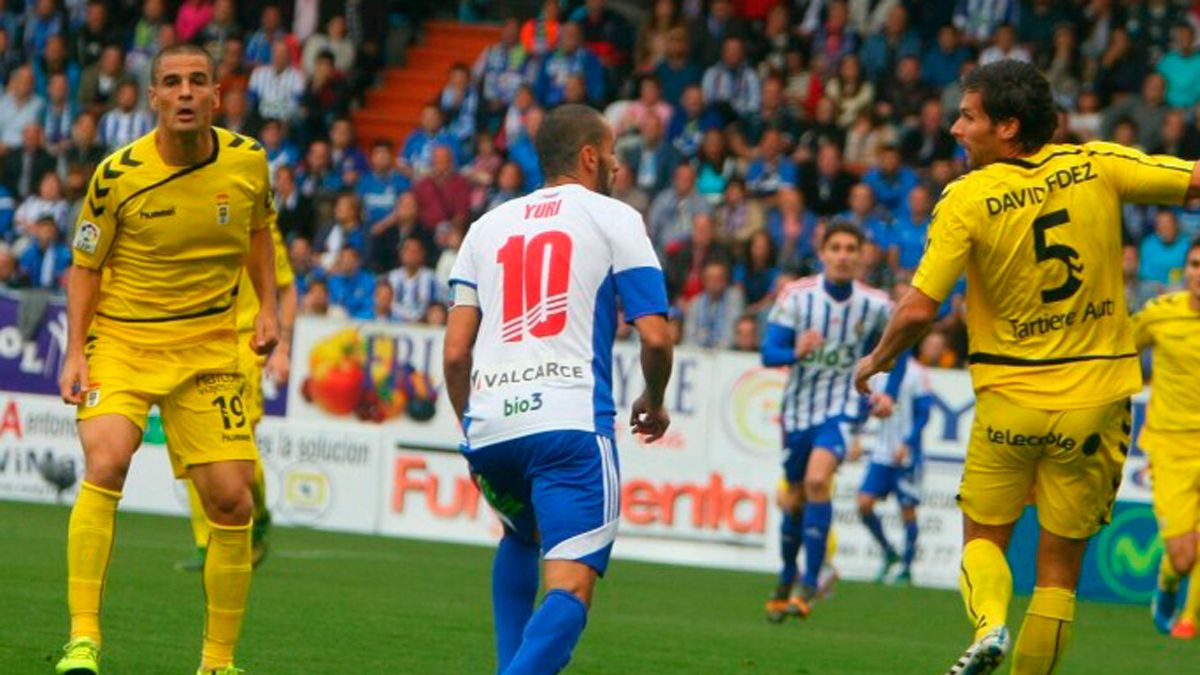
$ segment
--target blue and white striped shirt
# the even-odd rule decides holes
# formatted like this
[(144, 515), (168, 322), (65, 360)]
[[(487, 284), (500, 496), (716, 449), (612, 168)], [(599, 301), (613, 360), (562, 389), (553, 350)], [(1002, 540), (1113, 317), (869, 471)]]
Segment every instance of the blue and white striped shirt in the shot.
[[(785, 287), (768, 316), (768, 336), (773, 329), (787, 334), (793, 346), (796, 337), (814, 329), (823, 336), (822, 344), (801, 360), (793, 362), (782, 397), (781, 420), (785, 434), (815, 427), (830, 419), (855, 419), (860, 415), (861, 397), (853, 387), (853, 371), (859, 360), (867, 353), (882, 333), (892, 311), (892, 304), (884, 292), (854, 281), (849, 297), (839, 302), (828, 293), (823, 274), (799, 279)], [(764, 349), (764, 364), (780, 365), (771, 361)]]
[(431, 303), (444, 301), (446, 294), (432, 269), (422, 266), (414, 276), (409, 277), (403, 268), (394, 269), (387, 274), (387, 282), (392, 287), (394, 296), (391, 313), (393, 320), (404, 322), (422, 322)]
[(127, 112), (114, 108), (105, 113), (101, 118), (99, 125), (99, 140), (110, 152), (132, 142), (149, 132), (154, 127), (154, 120), (148, 112), (140, 110), (134, 110)]
[(249, 92), (257, 104), (259, 115), (265, 119), (291, 120), (299, 116), (301, 99), (305, 93), (306, 79), (304, 73), (298, 69), (290, 66), (277, 73), (271, 65), (264, 65), (255, 68), (252, 72), (248, 87)]

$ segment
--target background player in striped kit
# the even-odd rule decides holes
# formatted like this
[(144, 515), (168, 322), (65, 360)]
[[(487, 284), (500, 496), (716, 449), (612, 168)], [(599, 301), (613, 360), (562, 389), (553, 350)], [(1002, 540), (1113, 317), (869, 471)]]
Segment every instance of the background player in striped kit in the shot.
[[(932, 393), (926, 368), (915, 359), (910, 359), (891, 414), (882, 421), (875, 437), (868, 467), (857, 497), (860, 518), (882, 549), (884, 561), (876, 578), (876, 582), (911, 583), (911, 568), (915, 555), (918, 535), (917, 508), (919, 504), (923, 471), (922, 432), (928, 418), (932, 400)], [(876, 501), (885, 499), (893, 492), (896, 496), (905, 530), (905, 544), (902, 557), (887, 539), (881, 522), (875, 511)], [(901, 567), (893, 579), (888, 577), (898, 563)], [(902, 283), (895, 288), (899, 294), (908, 290)], [(877, 387), (884, 387), (884, 378), (878, 376)]]
[[(809, 601), (815, 596), (832, 520), (832, 478), (845, 454), (849, 424), (859, 416), (863, 399), (853, 390), (852, 370), (859, 356), (870, 351), (891, 314), (891, 303), (885, 294), (853, 279), (859, 266), (864, 236), (855, 225), (837, 221), (828, 226), (821, 241), (820, 258), (825, 272), (798, 280), (785, 288), (770, 314), (762, 348), (762, 365), (792, 367), (782, 396), (781, 417), (786, 455), (783, 465), (787, 489), (780, 490), (782, 570), (766, 607), (768, 621), (778, 622), (790, 615), (803, 618), (809, 614)], [(890, 414), (892, 401), (903, 374), (899, 367), (889, 379), (888, 391), (871, 396), (872, 413), (881, 416)], [(803, 547), (806, 553), (804, 577), (797, 584), (799, 551)]]

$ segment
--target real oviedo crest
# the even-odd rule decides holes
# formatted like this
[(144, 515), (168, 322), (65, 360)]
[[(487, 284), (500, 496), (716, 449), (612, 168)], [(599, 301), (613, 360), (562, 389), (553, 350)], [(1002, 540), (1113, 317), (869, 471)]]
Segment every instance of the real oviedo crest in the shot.
[(226, 193), (221, 193), (216, 196), (216, 202), (217, 224), (223, 226), (228, 224), (230, 220), (230, 214), (229, 197)]

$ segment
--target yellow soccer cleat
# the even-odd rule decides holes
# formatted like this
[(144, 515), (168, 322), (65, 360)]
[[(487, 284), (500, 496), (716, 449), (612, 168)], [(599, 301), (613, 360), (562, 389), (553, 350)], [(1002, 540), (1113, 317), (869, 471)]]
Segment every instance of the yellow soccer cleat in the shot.
[(86, 637), (74, 638), (63, 647), (63, 655), (56, 665), (56, 674), (61, 675), (99, 675), (99, 645), (93, 639)]

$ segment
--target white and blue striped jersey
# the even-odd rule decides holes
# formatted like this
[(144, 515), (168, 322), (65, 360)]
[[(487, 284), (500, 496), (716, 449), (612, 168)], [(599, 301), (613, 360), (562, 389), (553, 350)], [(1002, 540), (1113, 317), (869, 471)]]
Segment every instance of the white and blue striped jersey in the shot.
[(408, 276), (404, 268), (397, 268), (388, 273), (386, 279), (393, 292), (393, 299), (391, 314), (393, 320), (404, 322), (422, 322), (430, 306), (434, 303), (443, 301), (444, 291), (433, 270), (427, 267), (421, 267), (413, 277)]
[(100, 142), (110, 151), (127, 145), (147, 134), (154, 127), (154, 119), (149, 112), (138, 109), (126, 112), (114, 107), (103, 114), (100, 120), (98, 132)]
[[(901, 444), (908, 444), (911, 450), (900, 467), (907, 468), (919, 462), (921, 453), (920, 434), (928, 417), (928, 402), (932, 394), (928, 369), (913, 358), (909, 358), (904, 376), (901, 382), (891, 416), (880, 419), (874, 445), (870, 455), (870, 462), (891, 466), (895, 465), (895, 453)], [(881, 373), (872, 378), (872, 390), (882, 391), (887, 378), (887, 374)]]
[(616, 328), (618, 298), (627, 321), (668, 311), (664, 277), (640, 213), (625, 204), (575, 184), (544, 188), (500, 205), (475, 222), (464, 239), (449, 279), (452, 289), (475, 287), (482, 320), (473, 350), (471, 389), (463, 425), (471, 450), (499, 442), (544, 431), (579, 430), (613, 437), (615, 409), (612, 393), (612, 351)]
[[(866, 355), (881, 334), (891, 314), (892, 304), (885, 293), (858, 282), (853, 282), (850, 294), (844, 301), (835, 300), (826, 289), (824, 274), (798, 279), (784, 288), (768, 315), (767, 337), (786, 336), (790, 357), (783, 360), (771, 360), (768, 355), (768, 345), (764, 345), (764, 365), (792, 364), (782, 396), (781, 421), (785, 433), (803, 431), (818, 426), (827, 420), (855, 419), (860, 415), (861, 397), (853, 387), (853, 371), (859, 360)], [(811, 330), (819, 332), (823, 338), (821, 345), (801, 360), (794, 360), (794, 338)]]

